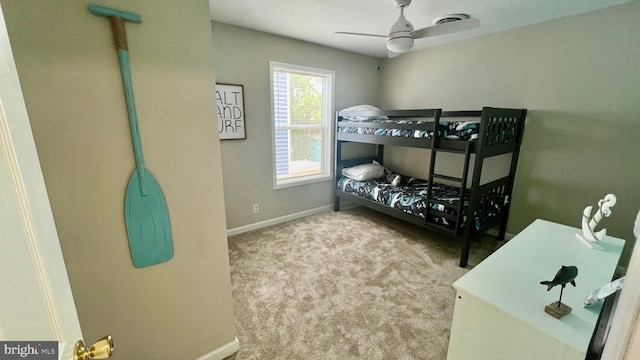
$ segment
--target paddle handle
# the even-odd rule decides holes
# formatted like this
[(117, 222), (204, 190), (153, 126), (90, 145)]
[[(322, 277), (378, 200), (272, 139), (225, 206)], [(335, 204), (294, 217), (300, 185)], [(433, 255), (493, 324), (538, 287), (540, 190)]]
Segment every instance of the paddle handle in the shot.
[(144, 159), (142, 149), (138, 126), (137, 115), (131, 77), (128, 52), (128, 48), (124, 20), (136, 23), (141, 23), (141, 19), (139, 15), (132, 13), (117, 10), (93, 4), (89, 5), (90, 13), (100, 16), (109, 17), (111, 24), (116, 49), (117, 49), (128, 117), (129, 121), (135, 161), (138, 174), (140, 189), (142, 196), (146, 196), (148, 193), (146, 184)]
[(136, 166), (136, 170), (139, 178), (141, 193), (145, 197), (147, 194), (145, 175), (145, 167), (144, 160), (138, 126), (137, 114), (135, 104), (129, 65), (128, 51), (123, 49), (118, 49), (118, 55), (120, 64), (121, 74), (129, 122)]

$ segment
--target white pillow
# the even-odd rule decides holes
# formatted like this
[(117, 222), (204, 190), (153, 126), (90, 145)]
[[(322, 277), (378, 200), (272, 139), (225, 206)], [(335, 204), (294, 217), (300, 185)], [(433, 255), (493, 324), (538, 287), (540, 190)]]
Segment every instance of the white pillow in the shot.
[[(348, 111), (352, 112), (359, 111), (380, 111), (380, 109), (376, 107), (371, 105), (364, 104), (350, 107), (340, 111)], [(388, 120), (388, 117), (384, 116), (368, 117), (370, 116), (345, 116), (344, 119), (355, 121), (370, 120)]]
[(353, 167), (347, 168), (342, 169), (342, 175), (358, 181), (365, 181), (377, 179), (382, 178), (386, 176), (386, 169), (377, 162), (373, 160), (373, 163), (367, 164), (358, 165)]

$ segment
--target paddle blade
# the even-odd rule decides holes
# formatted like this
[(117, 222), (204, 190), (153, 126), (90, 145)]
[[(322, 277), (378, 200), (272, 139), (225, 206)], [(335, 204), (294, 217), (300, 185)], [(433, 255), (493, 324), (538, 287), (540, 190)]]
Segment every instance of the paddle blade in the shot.
[(386, 38), (389, 36), (385, 35), (373, 34), (365, 33), (347, 32), (338, 31), (334, 33), (338, 34), (349, 35), (362, 36), (375, 37)]
[(143, 196), (141, 191), (138, 172), (134, 171), (129, 181), (125, 198), (125, 216), (126, 226), (132, 259), (135, 267), (140, 268), (157, 264), (170, 260), (174, 254), (168, 211), (163, 193), (158, 183), (151, 173), (145, 169), (144, 173), (147, 195)]
[(465, 31), (480, 27), (481, 24), (479, 20), (474, 18), (471, 18), (458, 21), (450, 22), (421, 29), (416, 30), (410, 33), (416, 39), (434, 36), (444, 35), (459, 32)]

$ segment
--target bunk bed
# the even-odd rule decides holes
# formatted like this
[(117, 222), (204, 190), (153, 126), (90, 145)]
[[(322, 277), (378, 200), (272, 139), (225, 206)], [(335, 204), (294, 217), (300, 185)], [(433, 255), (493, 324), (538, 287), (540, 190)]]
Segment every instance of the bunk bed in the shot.
[[(513, 186), (526, 113), (526, 109), (510, 109), (485, 107), (477, 111), (445, 111), (433, 109), (377, 111), (339, 111), (336, 116), (335, 165), (336, 180), (334, 210), (339, 212), (341, 199), (370, 208), (431, 230), (464, 240), (460, 260), (460, 267), (467, 267), (472, 238), (495, 227), (499, 228), (497, 237), (502, 240), (505, 235)], [(384, 164), (384, 146), (418, 147), (430, 150), (429, 174), (427, 179), (416, 179), (392, 173)], [(511, 153), (508, 175), (485, 183), (480, 183), (484, 162), (488, 158)], [(438, 154), (443, 152), (459, 154), (463, 158), (460, 178), (435, 172)], [(357, 158), (343, 159), (343, 146), (347, 143), (375, 144), (375, 155)], [(474, 166), (469, 168), (475, 153)]]

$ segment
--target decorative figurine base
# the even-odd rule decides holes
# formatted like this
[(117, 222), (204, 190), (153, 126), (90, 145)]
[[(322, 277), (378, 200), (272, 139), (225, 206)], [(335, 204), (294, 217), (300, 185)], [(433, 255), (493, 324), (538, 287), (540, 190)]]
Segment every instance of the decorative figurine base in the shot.
[(554, 317), (558, 319), (559, 319), (568, 314), (572, 312), (572, 308), (560, 302), (558, 307), (558, 302), (553, 302), (545, 307), (545, 312)]
[(592, 241), (588, 239), (581, 234), (576, 234), (576, 236), (586, 244), (586, 245), (595, 250), (604, 250), (604, 247), (599, 244), (598, 245), (598, 241)]

